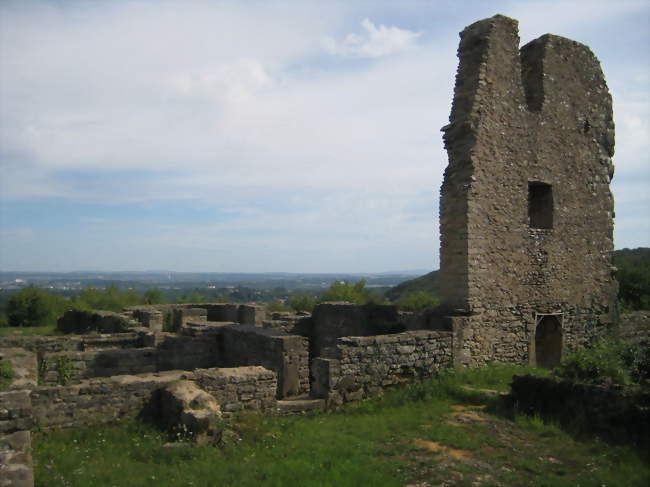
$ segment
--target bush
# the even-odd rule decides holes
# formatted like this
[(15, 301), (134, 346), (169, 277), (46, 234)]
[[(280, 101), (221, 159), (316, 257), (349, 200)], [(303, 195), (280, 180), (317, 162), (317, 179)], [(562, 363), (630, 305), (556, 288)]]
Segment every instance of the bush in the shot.
[(144, 294), (144, 298), (145, 304), (151, 305), (158, 304), (163, 304), (167, 302), (165, 296), (161, 290), (157, 288), (153, 288), (148, 290)]
[(635, 345), (628, 345), (624, 350), (622, 355), (623, 361), (629, 370), (632, 381), (641, 384), (650, 382), (650, 340), (645, 340)]
[(354, 284), (343, 281), (335, 281), (330, 286), (320, 297), (320, 302), (337, 301), (344, 301), (357, 304), (366, 304), (369, 300), (370, 294), (366, 288), (365, 289), (366, 281), (362, 280)]
[(631, 345), (616, 339), (598, 342), (591, 347), (574, 351), (553, 372), (557, 377), (577, 381), (626, 385), (635, 383), (640, 384), (650, 379), (650, 351), (647, 342)]
[(268, 312), (288, 312), (292, 310), (281, 301), (277, 300), (269, 303), (268, 303), (266, 307)]
[(312, 312), (315, 305), (316, 301), (313, 297), (305, 294), (293, 296), (290, 300), (290, 305), (293, 310), (297, 312)]
[(438, 306), (440, 302), (439, 298), (425, 291), (419, 291), (407, 295), (399, 299), (395, 303), (399, 309), (406, 311), (417, 311)]
[(58, 317), (62, 314), (65, 303), (62, 297), (52, 295), (46, 291), (42, 289), (30, 286), (17, 292), (8, 300), (6, 308), (7, 319), (9, 326), (22, 327), (30, 327), (50, 325), (54, 325)]
[(14, 373), (12, 363), (10, 360), (0, 360), (0, 391), (1, 391), (8, 387), (11, 383), (14, 377)]
[(77, 309), (84, 310), (104, 310), (117, 312), (121, 311), (125, 307), (143, 304), (144, 299), (131, 289), (124, 290), (114, 285), (110, 285), (106, 289), (102, 290), (90, 287), (84, 289), (76, 296), (71, 300), (72, 306)]

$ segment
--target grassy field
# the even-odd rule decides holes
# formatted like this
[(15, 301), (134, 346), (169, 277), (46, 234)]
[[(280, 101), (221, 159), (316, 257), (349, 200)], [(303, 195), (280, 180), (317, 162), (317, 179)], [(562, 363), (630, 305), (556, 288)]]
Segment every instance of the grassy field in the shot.
[(107, 427), (36, 435), (34, 440), (37, 486), (54, 486), (356, 486), (643, 486), (650, 485), (650, 468), (632, 449), (607, 445), (597, 440), (577, 441), (552, 424), (546, 424), (536, 417), (510, 416), (494, 393), (479, 392), (475, 389), (506, 390), (513, 374), (526, 371), (522, 367), (495, 365), (486, 368), (459, 373), (449, 372), (427, 382), (390, 391), (382, 397), (349, 405), (335, 412), (284, 417), (266, 417), (256, 414), (243, 414), (233, 419), (231, 426), (241, 438), (222, 448), (167, 443), (169, 439), (150, 425), (128, 423)]
[(62, 334), (57, 331), (55, 325), (47, 325), (45, 326), (23, 327), (0, 327), (0, 337), (11, 336), (29, 336), (52, 335)]

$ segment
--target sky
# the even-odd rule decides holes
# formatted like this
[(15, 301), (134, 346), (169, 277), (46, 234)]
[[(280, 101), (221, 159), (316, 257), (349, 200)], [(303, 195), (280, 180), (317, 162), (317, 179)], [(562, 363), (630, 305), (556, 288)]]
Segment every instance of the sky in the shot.
[(232, 1), (55, 1), (0, 1), (0, 271), (149, 270), (224, 272), (372, 272), (439, 268), (438, 202), (440, 185), (447, 160), (439, 129), (448, 123), (457, 59), (458, 32), (475, 21), (499, 13), (518, 19), (522, 44), (549, 32), (588, 44), (600, 61), (613, 97), (616, 128), (615, 176), (612, 185), (616, 205), (615, 248), (650, 246), (650, 2), (581, 0), (477, 1), (462, 0)]

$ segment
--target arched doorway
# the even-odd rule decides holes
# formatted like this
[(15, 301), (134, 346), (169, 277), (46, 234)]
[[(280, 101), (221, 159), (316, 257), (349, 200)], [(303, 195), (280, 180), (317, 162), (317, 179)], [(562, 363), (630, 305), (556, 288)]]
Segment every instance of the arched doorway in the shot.
[(561, 315), (540, 315), (537, 320), (537, 324), (535, 334), (535, 347), (536, 367), (550, 368), (559, 365), (561, 360), (562, 346), (562, 334)]

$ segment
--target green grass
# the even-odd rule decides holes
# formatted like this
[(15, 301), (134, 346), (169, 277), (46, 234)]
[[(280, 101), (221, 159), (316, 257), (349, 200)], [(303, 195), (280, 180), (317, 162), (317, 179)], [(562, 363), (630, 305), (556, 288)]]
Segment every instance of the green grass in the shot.
[(9, 360), (2, 359), (4, 360), (0, 360), (0, 391), (2, 391), (9, 387), (14, 377), (14, 372), (12, 362)]
[(61, 333), (57, 331), (55, 325), (47, 325), (45, 326), (23, 327), (0, 327), (0, 337), (17, 336), (28, 336), (51, 335), (60, 335)]
[(389, 391), (381, 397), (349, 405), (336, 412), (273, 418), (256, 414), (242, 414), (232, 419), (231, 426), (242, 440), (222, 448), (186, 445), (166, 447), (167, 437), (151, 426), (132, 422), (114, 426), (37, 434), (34, 439), (37, 485), (48, 486), (282, 486), (402, 486), (409, 483), (426, 482), (431, 485), (508, 485), (589, 486), (648, 485), (650, 470), (631, 449), (612, 447), (596, 441), (578, 443), (555, 425), (545, 423), (538, 418), (516, 416), (513, 421), (486, 413), (479, 404), (497, 400), (461, 387), (466, 385), (487, 389), (503, 389), (510, 381), (513, 373), (524, 373), (525, 369), (495, 364), (482, 369), (463, 372), (449, 371), (430, 381)]

